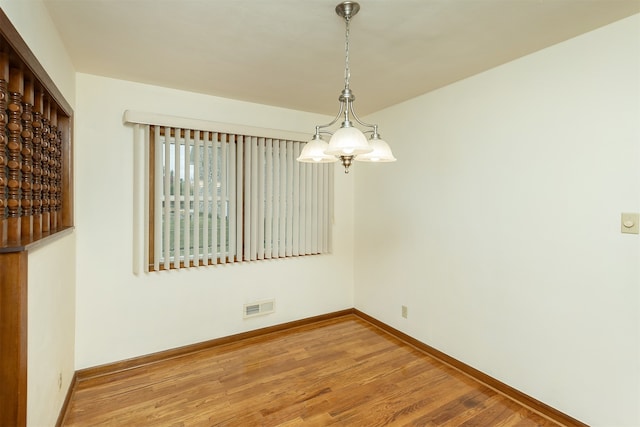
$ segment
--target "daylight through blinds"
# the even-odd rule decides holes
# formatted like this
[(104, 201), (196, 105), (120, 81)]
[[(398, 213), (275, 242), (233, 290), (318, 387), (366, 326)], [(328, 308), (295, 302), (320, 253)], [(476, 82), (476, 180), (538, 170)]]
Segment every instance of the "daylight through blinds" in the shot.
[(138, 209), (144, 220), (138, 222), (144, 229), (143, 265), (146, 271), (169, 269), (325, 253), (331, 252), (331, 234), (333, 187), (333, 164), (315, 164), (295, 162), (305, 143), (288, 139), (171, 126), (135, 123), (134, 131), (141, 146), (137, 151), (138, 180), (144, 181), (143, 190), (144, 209)]

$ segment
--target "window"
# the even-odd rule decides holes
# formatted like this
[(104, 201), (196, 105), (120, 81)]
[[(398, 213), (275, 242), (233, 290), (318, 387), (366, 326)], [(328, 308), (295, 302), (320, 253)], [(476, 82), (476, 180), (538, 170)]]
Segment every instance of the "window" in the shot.
[(142, 217), (142, 265), (146, 271), (152, 271), (326, 253), (331, 251), (331, 241), (333, 166), (328, 164), (307, 164), (295, 162), (304, 144), (298, 134), (276, 137), (282, 132), (197, 121), (184, 122), (178, 119), (127, 112), (124, 120), (136, 123), (134, 131), (142, 149), (138, 155), (137, 168), (143, 170), (140, 176), (143, 203), (139, 213)]

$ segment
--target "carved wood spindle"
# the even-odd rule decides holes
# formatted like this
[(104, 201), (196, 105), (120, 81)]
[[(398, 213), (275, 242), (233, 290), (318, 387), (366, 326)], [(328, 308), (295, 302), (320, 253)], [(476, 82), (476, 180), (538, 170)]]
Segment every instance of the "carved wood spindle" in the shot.
[(19, 241), (21, 237), (20, 204), (21, 176), (21, 145), (20, 136), (22, 128), (21, 122), (22, 104), (22, 99), (24, 87), (24, 77), (21, 70), (12, 68), (10, 69), (9, 90), (9, 102), (8, 109), (9, 115), (7, 127), (9, 131), (8, 146), (8, 199), (7, 203), (8, 211), (7, 217), (8, 240), (13, 241)]
[(42, 123), (43, 93), (36, 93), (33, 111), (33, 173), (33, 233), (35, 237), (41, 235), (42, 229), (42, 194), (41, 179), (42, 167), (41, 163), (42, 157), (41, 149), (42, 137)]
[(62, 155), (63, 151), (62, 142), (62, 130), (58, 129), (56, 136), (56, 190), (57, 227), (62, 226), (63, 190), (63, 164)]
[(22, 210), (21, 223), (21, 235), (31, 237), (33, 233), (33, 193), (32, 189), (33, 183), (33, 166), (32, 162), (33, 154), (32, 142), (33, 138), (33, 113), (32, 115), (34, 100), (34, 85), (32, 81), (26, 81), (24, 86), (23, 107), (23, 111), (21, 116), (22, 122), (22, 130), (21, 134), (22, 140), (22, 147), (21, 151), (22, 157), (22, 181), (21, 186), (22, 190), (21, 205)]
[(56, 170), (57, 148), (57, 108), (52, 104), (50, 112), (50, 121), (49, 144), (49, 160), (48, 164), (49, 168), (49, 204), (50, 220), (51, 222), (50, 227), (52, 230), (56, 230), (58, 226), (57, 194), (57, 181)]
[(4, 244), (7, 240), (7, 220), (6, 216), (7, 204), (7, 183), (6, 168), (8, 160), (6, 127), (7, 121), (7, 116), (6, 112), (7, 108), (9, 71), (9, 56), (5, 53), (0, 53), (0, 244)]
[(47, 233), (50, 229), (49, 198), (49, 157), (48, 153), (49, 143), (49, 138), (50, 124), (49, 126), (50, 108), (49, 101), (45, 99), (43, 106), (41, 124), (42, 122), (41, 141), (41, 191), (42, 231)]

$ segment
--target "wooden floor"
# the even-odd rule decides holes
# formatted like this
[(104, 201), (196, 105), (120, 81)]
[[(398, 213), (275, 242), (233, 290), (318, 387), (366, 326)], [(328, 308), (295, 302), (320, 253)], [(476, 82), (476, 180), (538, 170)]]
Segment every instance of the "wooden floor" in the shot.
[(78, 384), (70, 402), (63, 426), (329, 426), (553, 426), (557, 425), (382, 331), (358, 317), (350, 315), (318, 323), (229, 344), (121, 373), (85, 380)]

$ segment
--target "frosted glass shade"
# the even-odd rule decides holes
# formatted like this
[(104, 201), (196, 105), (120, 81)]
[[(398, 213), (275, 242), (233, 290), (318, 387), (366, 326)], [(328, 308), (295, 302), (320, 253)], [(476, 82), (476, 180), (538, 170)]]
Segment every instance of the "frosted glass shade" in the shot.
[(328, 143), (320, 138), (318, 135), (314, 135), (313, 139), (306, 144), (305, 145), (297, 159), (298, 162), (317, 163), (325, 163), (336, 162), (339, 158), (325, 153), (328, 147)]
[(328, 148), (325, 152), (332, 155), (339, 156), (351, 156), (363, 154), (370, 152), (373, 150), (364, 134), (358, 129), (354, 127), (340, 127), (332, 136), (328, 144)]
[(372, 148), (373, 146), (373, 151), (365, 154), (359, 155), (354, 159), (358, 161), (369, 162), (392, 162), (397, 160), (393, 155), (391, 150), (388, 144), (383, 140), (378, 138), (374, 138), (369, 142)]

